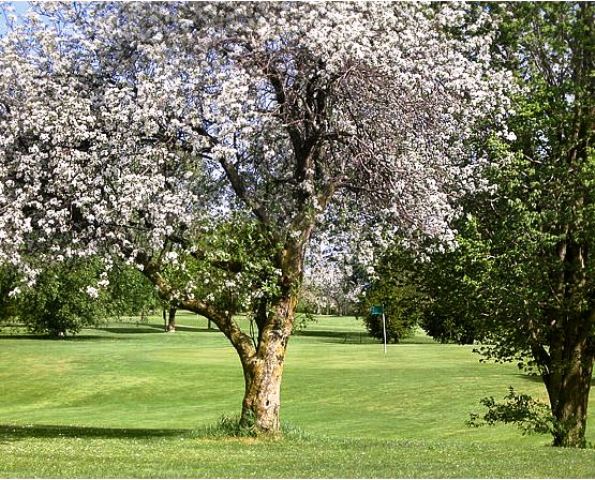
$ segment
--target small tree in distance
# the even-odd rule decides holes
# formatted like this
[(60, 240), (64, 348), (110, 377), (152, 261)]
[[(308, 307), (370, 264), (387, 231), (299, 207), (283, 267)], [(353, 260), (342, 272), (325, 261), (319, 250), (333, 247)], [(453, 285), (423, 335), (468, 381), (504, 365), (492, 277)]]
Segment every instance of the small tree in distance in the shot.
[(384, 338), (384, 327), (381, 315), (374, 314), (372, 310), (373, 306), (381, 306), (384, 311), (386, 326), (387, 342), (396, 343), (413, 332), (416, 326), (420, 325), (422, 321), (422, 303), (424, 299), (424, 295), (416, 281), (414, 274), (414, 257), (409, 253), (398, 247), (394, 247), (382, 257), (375, 269), (374, 277), (362, 293), (360, 300), (360, 315), (363, 319), (367, 329), (371, 336), (380, 340)]
[(148, 315), (161, 307), (159, 297), (153, 285), (134, 267), (120, 263), (117, 263), (111, 270), (106, 278), (109, 283), (104, 292), (107, 311), (110, 317), (137, 316), (143, 322)]
[(20, 323), (24, 324), (30, 331), (37, 333), (43, 333), (55, 338), (78, 333), (82, 328), (96, 325), (104, 321), (107, 313), (105, 298), (107, 294), (90, 285), (97, 282), (99, 275), (100, 263), (93, 260), (78, 260), (57, 263), (43, 269), (40, 273), (35, 286), (25, 289), (18, 297), (16, 312)]

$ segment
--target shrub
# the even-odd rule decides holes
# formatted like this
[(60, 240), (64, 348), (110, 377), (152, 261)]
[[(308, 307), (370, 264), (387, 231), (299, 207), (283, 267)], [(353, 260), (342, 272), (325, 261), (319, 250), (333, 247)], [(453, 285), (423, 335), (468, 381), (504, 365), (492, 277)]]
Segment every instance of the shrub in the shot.
[(504, 398), (505, 402), (501, 403), (496, 402), (493, 397), (487, 397), (480, 400), (480, 403), (488, 409), (487, 412), (482, 415), (475, 413), (470, 413), (470, 420), (466, 423), (470, 426), (475, 427), (486, 425), (492, 426), (498, 423), (515, 424), (522, 430), (523, 434), (536, 433), (545, 434), (549, 433), (552, 434), (560, 427), (551, 413), (550, 407), (546, 404), (535, 400), (530, 396), (526, 394), (517, 393), (512, 386), (509, 386), (509, 392)]
[(382, 315), (372, 315), (371, 310), (374, 305), (380, 305), (384, 306), (386, 325), (387, 341), (391, 343), (397, 343), (403, 338), (412, 333), (419, 320), (419, 312), (416, 306), (417, 293), (415, 287), (407, 285), (405, 286), (399, 285), (397, 280), (393, 278), (388, 278), (374, 284), (370, 287), (361, 303), (360, 312), (369, 333), (372, 337), (383, 340), (383, 326)]
[(18, 300), (17, 305), (18, 316), (31, 332), (38, 333), (45, 333), (51, 336), (63, 336), (68, 333), (78, 333), (83, 326), (96, 325), (105, 316), (105, 307), (100, 298), (94, 298), (95, 294), (102, 295), (99, 291), (88, 289), (98, 281), (99, 271), (99, 265), (94, 260), (78, 260), (53, 265), (43, 270), (38, 277), (35, 285), (25, 290)]

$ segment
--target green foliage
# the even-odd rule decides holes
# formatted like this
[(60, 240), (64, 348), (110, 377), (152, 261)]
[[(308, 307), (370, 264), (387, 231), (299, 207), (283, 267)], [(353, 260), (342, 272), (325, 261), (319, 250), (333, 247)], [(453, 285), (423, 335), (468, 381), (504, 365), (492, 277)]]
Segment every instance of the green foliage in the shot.
[(152, 311), (162, 305), (154, 287), (136, 268), (122, 264), (116, 264), (113, 269), (109, 272), (109, 285), (104, 296), (104, 302), (109, 315), (117, 317), (126, 316), (140, 316), (144, 318)]
[(374, 305), (385, 305), (385, 310), (390, 313), (389, 330), (393, 330), (389, 336), (398, 340), (409, 333), (418, 324), (435, 340), (446, 343), (452, 342), (463, 344), (473, 343), (478, 336), (480, 326), (477, 318), (481, 299), (476, 293), (479, 286), (469, 273), (481, 267), (469, 264), (468, 259), (473, 257), (473, 262), (479, 261), (474, 246), (461, 237), (459, 248), (453, 251), (445, 251), (429, 244), (428, 249), (434, 253), (424, 260), (416, 257), (414, 252), (409, 251), (396, 244), (382, 258), (377, 267), (377, 277), (366, 290), (360, 306), (362, 315), (372, 336), (381, 339), (383, 334), (381, 316), (370, 315), (370, 308)]
[(493, 397), (485, 397), (479, 402), (488, 409), (486, 413), (482, 415), (474, 413), (470, 414), (469, 426), (476, 427), (484, 425), (488, 425), (492, 426), (498, 423), (512, 424), (516, 424), (524, 434), (534, 433), (543, 434), (554, 434), (557, 428), (559, 428), (558, 423), (551, 413), (549, 406), (542, 402), (534, 400), (531, 396), (527, 394), (517, 393), (514, 388), (510, 385), (508, 394), (504, 397), (505, 403), (497, 403)]
[(317, 317), (313, 313), (307, 312), (301, 313), (296, 313), (296, 317), (294, 321), (292, 333), (299, 333), (305, 331), (309, 324), (317, 323)]
[(296, 312), (305, 313), (307, 314), (315, 312), (319, 309), (317, 303), (317, 297), (316, 293), (311, 290), (313, 289), (304, 288), (303, 285), (300, 291), (300, 295), (296, 309)]
[(11, 297), (11, 292), (17, 285), (17, 281), (18, 277), (15, 270), (7, 266), (0, 266), (0, 323), (9, 321), (16, 316), (16, 306), (14, 298)]
[[(595, 263), (591, 254), (595, 248), (595, 198), (592, 194), (595, 178), (593, 85), (595, 7), (588, 3), (554, 2), (550, 3), (527, 2), (489, 7), (503, 14), (497, 47), (504, 53), (503, 60), (515, 70), (519, 88), (511, 109), (509, 125), (514, 135), (495, 137), (482, 147), (494, 162), (485, 176), (493, 188), (463, 199), (461, 205), (467, 214), (457, 225), (459, 246), (458, 251), (431, 257), (438, 277), (442, 277), (445, 287), (441, 293), (434, 287), (429, 300), (440, 308), (459, 305), (460, 316), (449, 315), (459, 325), (471, 324), (482, 345), (477, 348), (486, 358), (507, 362), (514, 361), (520, 368), (539, 373), (546, 384), (555, 425), (548, 429), (558, 446), (582, 446), (595, 348)], [(524, 407), (534, 406), (523, 396), (511, 397), (505, 406), (487, 402), (495, 418), (512, 421), (522, 417), (535, 420)]]
[(563, 338), (566, 332), (579, 328), (593, 339), (595, 323), (587, 318), (593, 309), (595, 266), (587, 253), (595, 248), (595, 204), (590, 193), (595, 182), (595, 158), (593, 154), (593, 6), (589, 4), (565, 2), (539, 3), (527, 2), (505, 6), (506, 16), (499, 32), (499, 43), (517, 74), (521, 89), (515, 99), (510, 124), (517, 137), (509, 146), (495, 138), (487, 147), (493, 158), (499, 158), (498, 166), (489, 171), (489, 180), (498, 187), (493, 194), (480, 196), (468, 201), (466, 208), (474, 214), (468, 218), (461, 235), (462, 251), (459, 262), (474, 289), (470, 298), (478, 298), (484, 335), (491, 345), (482, 350), (489, 357), (506, 360), (517, 360), (524, 366), (536, 365), (544, 374), (556, 367), (545, 364), (545, 355), (535, 358), (536, 351), (549, 351), (553, 338)]
[(274, 298), (280, 294), (279, 284), (280, 272), (275, 266), (275, 258), (279, 253), (279, 246), (272, 241), (269, 233), (258, 223), (246, 216), (245, 212), (239, 212), (224, 221), (213, 223), (209, 225), (196, 225), (195, 232), (188, 235), (193, 240), (185, 252), (176, 252), (181, 256), (180, 261), (164, 266), (164, 274), (171, 286), (186, 291), (190, 290), (195, 297), (205, 299), (219, 310), (233, 314), (250, 312), (257, 308), (262, 300)]
[(485, 313), (485, 305), (481, 295), (482, 285), (475, 273), (489, 269), (489, 261), (482, 253), (482, 243), (478, 240), (473, 218), (469, 216), (459, 221), (456, 226), (459, 232), (457, 249), (451, 250), (435, 250), (428, 261), (416, 263), (416, 280), (419, 285), (419, 289), (425, 291), (425, 301), (421, 304), (422, 314), (421, 325), (428, 334), (438, 341), (465, 344), (472, 344), (477, 339), (481, 338), (482, 318)]
[[(81, 328), (98, 324), (108, 317), (133, 316), (139, 315), (143, 317), (161, 304), (154, 288), (137, 269), (117, 262), (108, 273), (104, 272), (104, 265), (97, 257), (88, 259), (73, 259), (69, 261), (43, 266), (35, 284), (30, 287), (23, 286), (22, 280), (17, 272), (6, 267), (0, 269), (0, 319), (9, 320), (25, 325), (31, 332), (48, 334), (52, 336), (62, 336), (68, 333), (77, 333)], [(103, 279), (108, 280), (107, 286), (99, 287), (98, 283)], [(92, 295), (87, 289), (91, 287)]]
[[(87, 287), (97, 283), (100, 271), (100, 263), (92, 259), (66, 262), (52, 265), (41, 272), (34, 286), (25, 290), (18, 298), (17, 311), (20, 321), (26, 325), (30, 331), (37, 333), (44, 333), (53, 336), (63, 336), (67, 333), (75, 334), (85, 326), (95, 325), (104, 318), (106, 311), (101, 298), (92, 298), (87, 291)], [(100, 297), (105, 297), (105, 293), (99, 293)]]
[(420, 306), (423, 300), (423, 296), (419, 291), (413, 275), (412, 258), (404, 251), (398, 247), (385, 255), (376, 267), (376, 277), (365, 290), (360, 300), (360, 312), (369, 333), (372, 337), (382, 340), (384, 335), (384, 329), (382, 315), (373, 315), (371, 311), (373, 306), (380, 305), (384, 307), (387, 341), (391, 343), (397, 343), (403, 338), (411, 334), (414, 328), (420, 323), (421, 315)]

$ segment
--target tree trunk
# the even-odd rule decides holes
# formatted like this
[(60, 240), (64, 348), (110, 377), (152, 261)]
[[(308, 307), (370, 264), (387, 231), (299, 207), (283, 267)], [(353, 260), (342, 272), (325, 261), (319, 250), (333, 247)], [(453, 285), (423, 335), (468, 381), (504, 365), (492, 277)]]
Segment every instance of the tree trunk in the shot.
[(253, 429), (256, 433), (275, 434), (280, 431), (280, 393), (285, 351), (285, 347), (278, 341), (273, 341), (270, 347), (279, 353), (268, 358), (257, 358), (244, 365), (245, 391), (242, 406), (240, 425), (245, 428)]
[(255, 355), (249, 359), (242, 359), (245, 383), (245, 391), (240, 422), (241, 427), (252, 429), (256, 434), (270, 434), (274, 435), (280, 433), (280, 402), (281, 384), (286, 350), (289, 337), (291, 333), (297, 302), (297, 296), (289, 295), (274, 306), (259, 337), (258, 347)]
[[(566, 360), (553, 367), (552, 372), (544, 376), (544, 379), (550, 400), (551, 410), (556, 422), (554, 429), (554, 446), (563, 447), (577, 447), (582, 448), (586, 446), (585, 434), (586, 430), (588, 402), (592, 375), (594, 358), (586, 339), (572, 348), (568, 355), (560, 356)], [(555, 352), (552, 358), (556, 358)]]
[(176, 328), (176, 319), (175, 321), (177, 309), (178, 308), (172, 307), (169, 308), (168, 316), (168, 320), (167, 331), (170, 332), (175, 332)]
[(169, 309), (163, 309), (163, 314), (164, 326), (165, 332), (175, 332), (176, 324), (175, 320), (177, 309), (178, 308), (170, 306)]

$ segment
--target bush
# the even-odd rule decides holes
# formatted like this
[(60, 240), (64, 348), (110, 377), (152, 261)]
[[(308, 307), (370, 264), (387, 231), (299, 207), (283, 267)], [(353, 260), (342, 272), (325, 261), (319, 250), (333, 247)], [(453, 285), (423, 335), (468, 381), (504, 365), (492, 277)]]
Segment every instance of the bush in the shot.
[(417, 294), (414, 286), (401, 286), (395, 283), (395, 279), (389, 279), (374, 284), (367, 292), (365, 299), (362, 301), (360, 315), (364, 318), (364, 322), (369, 333), (373, 337), (383, 341), (383, 326), (382, 315), (372, 315), (371, 310), (374, 305), (383, 305), (386, 324), (387, 343), (397, 343), (403, 338), (411, 334), (418, 323), (419, 318), (415, 300)]
[(511, 424), (515, 424), (522, 430), (523, 434), (535, 433), (544, 434), (548, 433), (553, 434), (560, 426), (551, 413), (550, 407), (546, 404), (535, 400), (530, 395), (517, 393), (512, 386), (509, 386), (509, 392), (504, 398), (504, 403), (497, 403), (493, 397), (487, 397), (480, 400), (481, 404), (489, 410), (482, 415), (475, 413), (470, 413), (470, 420), (466, 423), (470, 426), (475, 427), (486, 425), (492, 426), (498, 423)]
[[(447, 300), (443, 298), (439, 298), (431, 303), (429, 301), (425, 309), (421, 325), (425, 332), (434, 339), (442, 343), (473, 344), (477, 336), (477, 321), (468, 321), (468, 317), (461, 312), (462, 308), (460, 308), (458, 317), (452, 310), (448, 311), (449, 305), (446, 304)], [(443, 300), (443, 304), (438, 303)]]
[(97, 324), (105, 315), (105, 307), (100, 298), (93, 298), (95, 291), (87, 289), (97, 282), (100, 271), (98, 262), (91, 260), (78, 260), (64, 263), (55, 264), (41, 272), (34, 287), (27, 289), (19, 298), (17, 304), (18, 316), (31, 332), (38, 333), (43, 333), (58, 337), (71, 333), (78, 333), (83, 327)]

